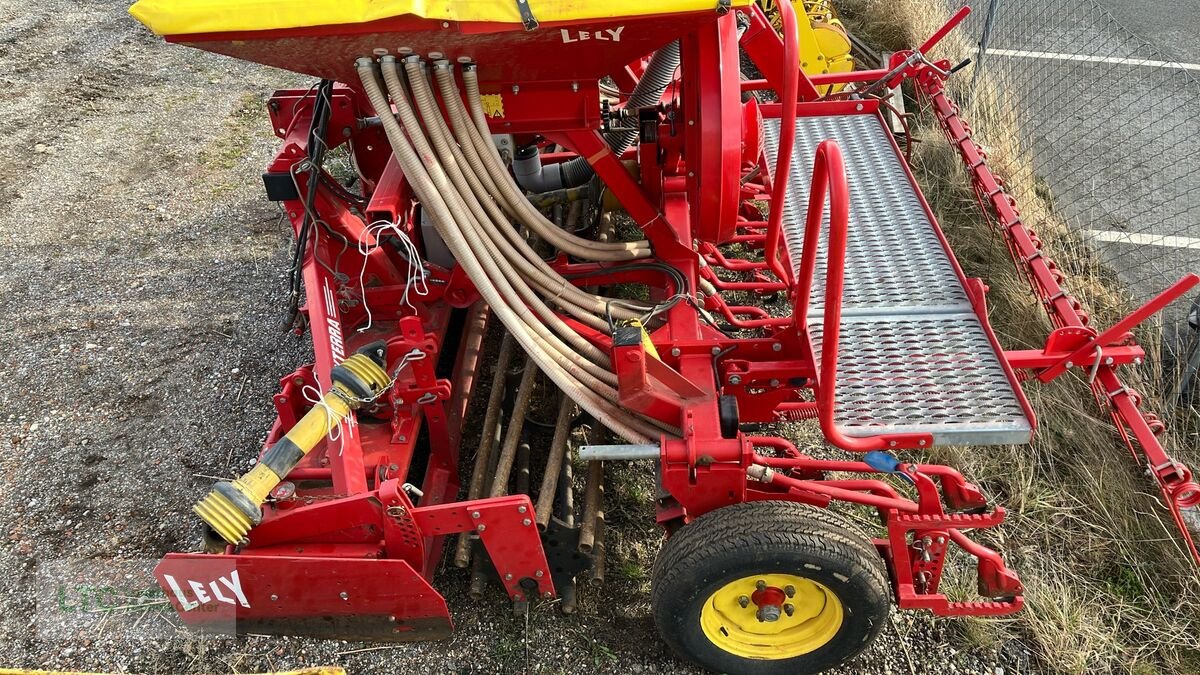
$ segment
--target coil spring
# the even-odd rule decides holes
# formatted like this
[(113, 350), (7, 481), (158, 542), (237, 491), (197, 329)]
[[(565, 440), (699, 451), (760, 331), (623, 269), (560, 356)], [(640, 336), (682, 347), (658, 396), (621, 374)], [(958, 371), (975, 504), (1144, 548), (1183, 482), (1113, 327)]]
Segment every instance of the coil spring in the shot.
[(790, 408), (775, 412), (777, 419), (782, 422), (795, 422), (812, 420), (817, 419), (819, 413), (815, 407), (806, 407), (802, 408)]

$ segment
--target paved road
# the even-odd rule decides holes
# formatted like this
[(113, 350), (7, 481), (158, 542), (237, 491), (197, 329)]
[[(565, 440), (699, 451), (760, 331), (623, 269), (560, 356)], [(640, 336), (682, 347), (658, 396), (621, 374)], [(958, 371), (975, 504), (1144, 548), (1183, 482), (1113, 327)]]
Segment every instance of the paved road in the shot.
[[(1022, 123), (1023, 140), (1034, 157), (1032, 171), (1049, 189), (1055, 205), (1078, 228), (1090, 231), (1100, 255), (1116, 269), (1138, 300), (1144, 300), (1187, 272), (1200, 270), (1200, 122), (1194, 112), (1200, 101), (1200, 69), (1122, 62), (1153, 60), (1200, 64), (1200, 3), (1179, 3), (1166, 0), (1000, 0), (984, 69), (1016, 95), (1010, 99)], [(981, 31), (987, 0), (970, 2), (977, 11), (967, 29), (976, 37)], [(1189, 302), (1179, 302), (1169, 312), (1169, 324), (1180, 325)]]
[(1141, 0), (1137, 2), (1126, 0), (1097, 0), (1098, 3), (1135, 34), (1144, 39), (1166, 55), (1169, 59), (1183, 62), (1200, 63), (1200, 3), (1174, 0)]

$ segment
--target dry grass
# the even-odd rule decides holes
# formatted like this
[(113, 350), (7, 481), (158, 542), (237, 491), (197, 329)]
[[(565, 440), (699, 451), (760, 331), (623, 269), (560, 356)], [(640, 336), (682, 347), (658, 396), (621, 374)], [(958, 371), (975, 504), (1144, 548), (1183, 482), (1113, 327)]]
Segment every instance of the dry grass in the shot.
[[(1016, 636), (1032, 645), (1046, 671), (1069, 673), (1122, 672), (1200, 672), (1200, 579), (1150, 481), (1131, 460), (1106, 416), (1095, 406), (1084, 378), (1069, 375), (1050, 385), (1026, 387), (1041, 423), (1033, 446), (939, 450), (935, 458), (960, 468), (1011, 511), (1001, 535), (1009, 563), (1021, 573), (1027, 587), (1027, 608), (1010, 621), (963, 621), (962, 637), (969, 644), (984, 645)], [(988, 280), (992, 323), (1007, 348), (1041, 346), (1050, 326), (1023, 277), (1015, 271), (1002, 239), (985, 226), (961, 162), (926, 113), (921, 116), (913, 162), (919, 181), (967, 273)], [(1054, 211), (1048, 190), (1033, 175), (1031, 158), (1019, 145), (1015, 119), (998, 85), (982, 78), (972, 93), (952, 79), (950, 89), (989, 155), (989, 163), (1019, 201), (1026, 223), (1042, 237), (1046, 249), (1068, 274), (1065, 285), (1092, 314), (1094, 325), (1107, 326), (1129, 308), (1129, 296)], [(897, 50), (922, 42), (947, 16), (945, 4), (936, 0), (840, 0), (843, 18), (858, 36), (881, 49)], [(1124, 374), (1131, 385), (1150, 393), (1157, 374), (1152, 367)], [(1184, 462), (1196, 459), (1179, 432), (1163, 440)], [(1158, 353), (1158, 330), (1139, 334), (1148, 354)], [(951, 35), (951, 53), (967, 53), (964, 34)], [(1150, 409), (1162, 402), (1148, 396)]]

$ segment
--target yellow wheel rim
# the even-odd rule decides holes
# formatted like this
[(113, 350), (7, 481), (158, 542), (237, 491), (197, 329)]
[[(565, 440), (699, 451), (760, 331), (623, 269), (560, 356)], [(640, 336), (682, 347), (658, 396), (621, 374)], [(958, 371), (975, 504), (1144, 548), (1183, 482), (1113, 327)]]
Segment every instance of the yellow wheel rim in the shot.
[[(843, 604), (832, 591), (820, 583), (798, 576), (786, 574), (762, 574), (749, 576), (727, 583), (712, 594), (701, 609), (700, 622), (703, 632), (712, 643), (724, 651), (743, 658), (767, 660), (788, 659), (812, 652), (830, 642), (838, 632), (843, 622)], [(751, 598), (784, 610), (790, 605), (791, 611), (779, 611), (777, 620), (763, 622), (759, 617), (760, 607)], [(778, 606), (768, 601), (780, 598), (783, 602)]]

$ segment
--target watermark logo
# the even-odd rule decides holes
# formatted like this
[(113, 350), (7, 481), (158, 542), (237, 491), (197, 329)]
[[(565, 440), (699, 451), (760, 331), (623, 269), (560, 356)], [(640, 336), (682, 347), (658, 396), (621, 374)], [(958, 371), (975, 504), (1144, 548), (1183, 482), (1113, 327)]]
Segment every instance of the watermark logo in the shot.
[[(185, 633), (192, 638), (233, 634), (239, 613), (251, 608), (250, 592), (241, 573), (232, 565), (210, 564), (204, 567), (177, 567), (155, 577), (156, 559), (95, 559), (91, 560), (53, 560), (40, 563), (29, 589), (36, 604), (33, 625), (34, 637), (49, 642), (73, 643), (86, 639), (174, 640)], [(200, 631), (189, 629), (184, 623), (195, 623), (204, 627)]]

